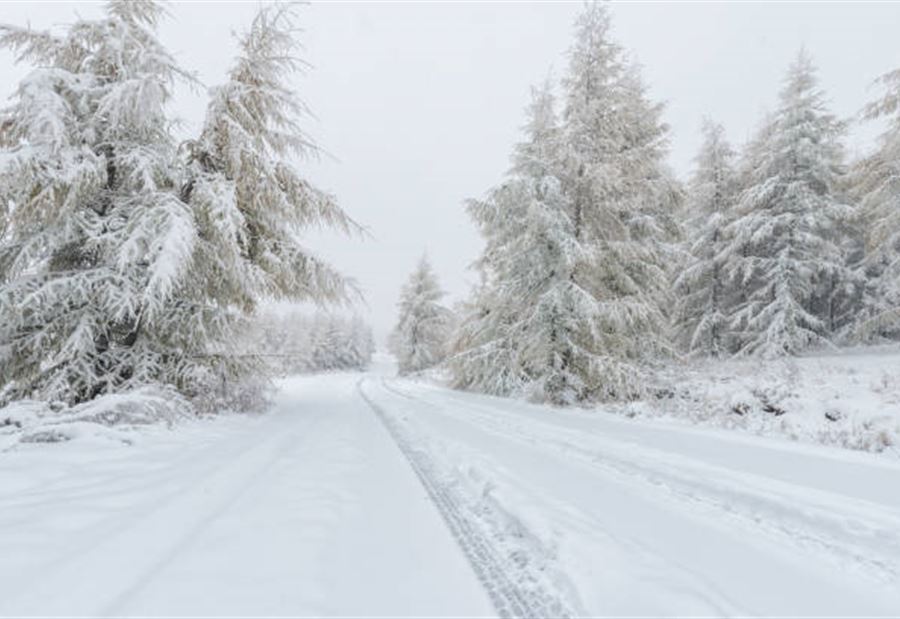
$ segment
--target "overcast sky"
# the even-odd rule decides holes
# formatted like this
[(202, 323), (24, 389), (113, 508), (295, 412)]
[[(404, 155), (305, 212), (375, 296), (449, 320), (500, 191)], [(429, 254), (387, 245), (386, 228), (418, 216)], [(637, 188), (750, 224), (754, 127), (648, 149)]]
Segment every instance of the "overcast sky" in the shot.
[[(294, 85), (318, 117), (309, 123), (309, 132), (333, 157), (302, 165), (312, 180), (337, 195), (344, 208), (373, 233), (368, 242), (316, 235), (308, 243), (358, 281), (368, 300), (368, 312), (380, 337), (391, 327), (400, 286), (422, 252), (427, 251), (452, 301), (463, 298), (477, 278), (468, 268), (482, 245), (461, 204), (466, 198), (481, 196), (507, 170), (510, 147), (516, 141), (530, 87), (550, 72), (563, 73), (574, 19), (582, 3), (447, 2), (363, 3), (318, 3), (302, 8), (305, 57), (314, 67)], [(641, 63), (653, 98), (667, 102), (665, 118), (672, 128), (670, 164), (682, 178), (689, 173), (703, 114), (722, 122), (736, 146), (747, 139), (764, 111), (773, 106), (785, 68), (803, 45), (814, 58), (836, 114), (850, 117), (879, 92), (871, 86), (875, 77), (900, 66), (900, 3), (648, 3), (613, 4), (615, 36)], [(257, 2), (177, 2), (170, 5), (171, 18), (161, 26), (160, 39), (208, 86), (222, 81), (235, 47), (232, 32), (242, 30), (259, 6)], [(99, 4), (74, 2), (2, 2), (0, 22), (48, 27), (99, 14)], [(201, 121), (205, 102), (202, 95), (179, 91), (174, 106), (189, 130)], [(14, 66), (11, 54), (0, 50), (0, 98), (6, 100), (27, 68)], [(851, 152), (868, 147), (874, 128), (855, 126), (848, 142)]]

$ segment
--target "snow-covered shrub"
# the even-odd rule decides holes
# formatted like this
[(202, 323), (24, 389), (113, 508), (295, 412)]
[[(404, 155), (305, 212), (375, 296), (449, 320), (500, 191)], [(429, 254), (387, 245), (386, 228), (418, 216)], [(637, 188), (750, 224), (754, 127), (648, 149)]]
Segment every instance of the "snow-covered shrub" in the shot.
[(60, 401), (18, 400), (0, 410), (0, 449), (18, 443), (50, 443), (63, 442), (75, 439), (93, 439), (118, 441), (129, 443), (133, 441), (136, 429), (146, 425), (163, 423), (170, 426), (182, 419), (196, 414), (196, 406), (170, 387), (155, 385), (146, 385), (124, 393), (105, 394), (86, 402), (70, 406)]
[(828, 354), (772, 360), (754, 359), (711, 360), (695, 359), (680, 365), (672, 365), (660, 372), (656, 381), (673, 395), (667, 398), (649, 398), (614, 408), (618, 412), (629, 416), (662, 417), (770, 435), (779, 435), (803, 442), (819, 443), (869, 451), (892, 451), (900, 455), (900, 371), (900, 354), (895, 347), (869, 347)]

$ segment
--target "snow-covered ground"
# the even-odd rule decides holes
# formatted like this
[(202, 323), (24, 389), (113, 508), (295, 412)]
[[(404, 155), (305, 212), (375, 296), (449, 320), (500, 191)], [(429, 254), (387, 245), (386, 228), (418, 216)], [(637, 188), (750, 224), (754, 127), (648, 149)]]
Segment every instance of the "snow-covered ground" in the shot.
[(658, 398), (608, 408), (630, 416), (664, 417), (672, 420), (740, 430), (762, 435), (780, 436), (803, 442), (832, 445), (900, 457), (900, 349), (895, 345), (879, 347), (864, 347), (776, 360), (752, 359), (718, 361), (703, 360), (671, 365), (660, 375)]
[(587, 410), (561, 410), (451, 391), (427, 383), (395, 379), (384, 369), (367, 374), (332, 374), (285, 380), (274, 413), (256, 417), (229, 416), (140, 431), (132, 444), (81, 439), (58, 444), (18, 444), (0, 453), (0, 615), (511, 615), (687, 615), (896, 616), (900, 609), (900, 462), (883, 456), (711, 429), (606, 415)]
[(175, 432), (158, 428), (145, 431), (129, 446), (117, 441), (84, 439), (52, 444), (23, 444), (0, 454), (0, 616), (43, 615), (89, 616), (114, 615), (250, 616), (341, 615), (412, 616), (454, 614), (481, 616), (492, 613), (489, 600), (403, 457), (357, 391), (358, 375), (339, 374), (286, 380), (273, 413), (257, 417), (230, 416), (179, 426)]

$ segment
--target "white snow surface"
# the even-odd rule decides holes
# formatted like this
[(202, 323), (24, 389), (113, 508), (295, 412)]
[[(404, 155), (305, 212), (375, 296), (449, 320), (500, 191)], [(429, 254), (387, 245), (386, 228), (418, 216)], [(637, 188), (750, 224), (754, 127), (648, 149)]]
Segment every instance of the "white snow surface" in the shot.
[(274, 412), (257, 417), (229, 416), (179, 426), (176, 431), (150, 428), (129, 446), (120, 442), (75, 440), (51, 445), (22, 444), (0, 454), (0, 616), (166, 616), (354, 616), (489, 615), (493, 612), (487, 597), (407, 463), (355, 388), (360, 376), (335, 374), (284, 381)]
[(881, 453), (889, 457), (900, 458), (900, 347), (893, 344), (843, 349), (775, 360), (757, 359), (700, 360), (668, 365), (657, 377), (660, 390), (659, 397), (607, 408), (629, 416), (664, 418), (671, 421), (703, 424), (762, 435), (780, 436), (801, 442), (830, 445)]
[(447, 390), (431, 383), (396, 379), (385, 368), (366, 374), (328, 374), (284, 380), (274, 411), (262, 416), (230, 416), (139, 429), (131, 442), (75, 440), (51, 444), (14, 443), (0, 453), (0, 615), (488, 616), (492, 615), (691, 616), (897, 616), (900, 606), (900, 462), (880, 455), (582, 410), (564, 410)]

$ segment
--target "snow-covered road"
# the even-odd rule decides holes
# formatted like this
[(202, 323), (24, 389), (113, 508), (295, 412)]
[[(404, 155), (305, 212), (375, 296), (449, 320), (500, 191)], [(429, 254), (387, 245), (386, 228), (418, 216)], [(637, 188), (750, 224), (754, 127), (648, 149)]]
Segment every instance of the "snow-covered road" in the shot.
[(275, 411), (260, 418), (223, 418), (170, 432), (159, 430), (132, 447), (75, 443), (34, 447), (0, 454), (0, 616), (43, 615), (317, 616), (490, 615), (491, 603), (410, 467), (357, 390), (358, 375), (333, 375), (285, 380)]
[(373, 373), (328, 375), (285, 380), (275, 412), (258, 418), (228, 417), (145, 434), (133, 447), (78, 441), (63, 445), (25, 446), (0, 454), (0, 615), (492, 615), (742, 615), (845, 616), (900, 615), (900, 463), (884, 457), (714, 431), (627, 420), (588, 411), (562, 411), (457, 392)]
[(472, 498), (514, 523), (507, 535), (528, 538), (541, 559), (538, 571), (549, 573), (575, 612), (593, 615), (751, 615), (826, 616), (897, 615), (900, 611), (900, 464), (867, 454), (806, 446), (721, 432), (633, 421), (584, 411), (560, 411), (499, 399), (452, 392), (418, 382), (369, 379), (363, 385), (370, 398), (397, 421), (409, 439), (428, 451), (449, 480), (465, 480)]

